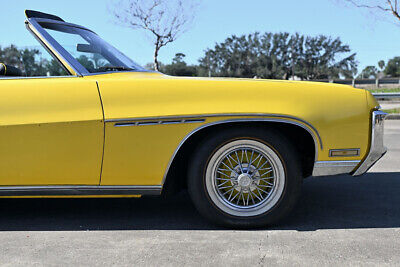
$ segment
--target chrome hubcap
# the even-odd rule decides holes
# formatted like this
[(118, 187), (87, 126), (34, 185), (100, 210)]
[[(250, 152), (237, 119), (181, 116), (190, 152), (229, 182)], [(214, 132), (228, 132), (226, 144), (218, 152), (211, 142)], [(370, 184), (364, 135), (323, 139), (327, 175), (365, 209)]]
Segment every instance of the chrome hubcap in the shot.
[(253, 182), (251, 177), (250, 175), (246, 173), (243, 173), (239, 175), (237, 179), (238, 186), (240, 187), (239, 190), (250, 190), (250, 186)]
[(257, 141), (251, 140), (239, 140), (226, 145), (217, 151), (211, 159), (207, 169), (207, 189), (211, 198), (223, 210), (234, 215), (243, 216), (257, 215), (271, 207), (279, 200), (284, 186), (284, 171), (282, 163), (276, 153), (269, 147)]
[(216, 186), (221, 197), (231, 205), (242, 208), (255, 206), (267, 199), (274, 187), (274, 173), (268, 157), (260, 150), (247, 147), (243, 147), (229, 151), (223, 155), (219, 162), (215, 177)]

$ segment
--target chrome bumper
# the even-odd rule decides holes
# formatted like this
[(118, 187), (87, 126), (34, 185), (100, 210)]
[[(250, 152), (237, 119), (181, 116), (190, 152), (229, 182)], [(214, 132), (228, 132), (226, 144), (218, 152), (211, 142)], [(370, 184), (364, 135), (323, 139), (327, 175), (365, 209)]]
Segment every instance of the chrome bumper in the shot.
[(371, 140), (370, 151), (365, 159), (354, 172), (352, 176), (358, 176), (364, 174), (387, 152), (387, 150), (383, 143), (384, 129), (384, 120), (387, 114), (387, 113), (380, 111), (375, 111), (372, 113)]
[(376, 162), (385, 154), (387, 150), (383, 145), (384, 123), (384, 119), (387, 114), (383, 112), (379, 111), (375, 111), (372, 113), (371, 138), (371, 144), (370, 149), (367, 156), (364, 161), (355, 160), (331, 161), (319, 161), (315, 162), (313, 171), (312, 176), (326, 176), (342, 174), (351, 174), (354, 176), (358, 176), (363, 174), (369, 170), (374, 164)]
[(358, 160), (354, 161), (352, 160), (350, 161), (319, 161), (315, 162), (313, 171), (312, 176), (329, 176), (341, 174), (346, 174), (350, 173), (359, 165), (360, 161)]

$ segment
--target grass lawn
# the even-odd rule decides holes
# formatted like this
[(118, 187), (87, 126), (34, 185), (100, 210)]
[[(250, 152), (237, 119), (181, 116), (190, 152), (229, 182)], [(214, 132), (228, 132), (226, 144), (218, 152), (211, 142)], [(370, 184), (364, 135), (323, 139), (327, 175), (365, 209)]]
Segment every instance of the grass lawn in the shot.
[(400, 108), (395, 108), (393, 109), (385, 109), (381, 111), (383, 111), (390, 114), (400, 114)]
[(400, 88), (379, 88), (377, 89), (366, 89), (369, 91), (373, 93), (396, 93), (400, 92)]

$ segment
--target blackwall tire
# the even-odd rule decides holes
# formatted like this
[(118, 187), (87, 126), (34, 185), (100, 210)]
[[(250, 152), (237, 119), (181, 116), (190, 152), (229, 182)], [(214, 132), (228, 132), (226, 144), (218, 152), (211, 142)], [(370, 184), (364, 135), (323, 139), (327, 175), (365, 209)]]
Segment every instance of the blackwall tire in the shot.
[(190, 161), (188, 179), (188, 190), (194, 204), (200, 213), (209, 220), (221, 226), (232, 228), (253, 228), (269, 226), (276, 223), (287, 215), (293, 208), (297, 202), (301, 191), (302, 179), (299, 155), (291, 142), (274, 130), (246, 127), (248, 128), (231, 128), (208, 137), (197, 147)]

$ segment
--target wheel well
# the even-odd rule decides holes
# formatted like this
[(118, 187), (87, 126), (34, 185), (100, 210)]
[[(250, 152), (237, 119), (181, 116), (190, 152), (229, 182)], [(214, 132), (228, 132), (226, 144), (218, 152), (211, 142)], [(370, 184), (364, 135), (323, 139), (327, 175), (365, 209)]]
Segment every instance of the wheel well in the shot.
[(239, 122), (223, 123), (203, 128), (189, 137), (176, 154), (168, 171), (164, 186), (163, 193), (169, 195), (178, 192), (186, 187), (187, 176), (189, 161), (193, 152), (195, 151), (197, 146), (201, 143), (203, 139), (217, 131), (223, 130), (227, 130), (232, 127), (256, 127), (272, 129), (272, 128), (278, 131), (288, 139), (296, 149), (301, 156), (301, 163), (303, 175), (304, 178), (311, 176), (314, 165), (315, 157), (316, 145), (312, 136), (308, 131), (301, 127), (293, 124), (281, 122), (267, 122)]

